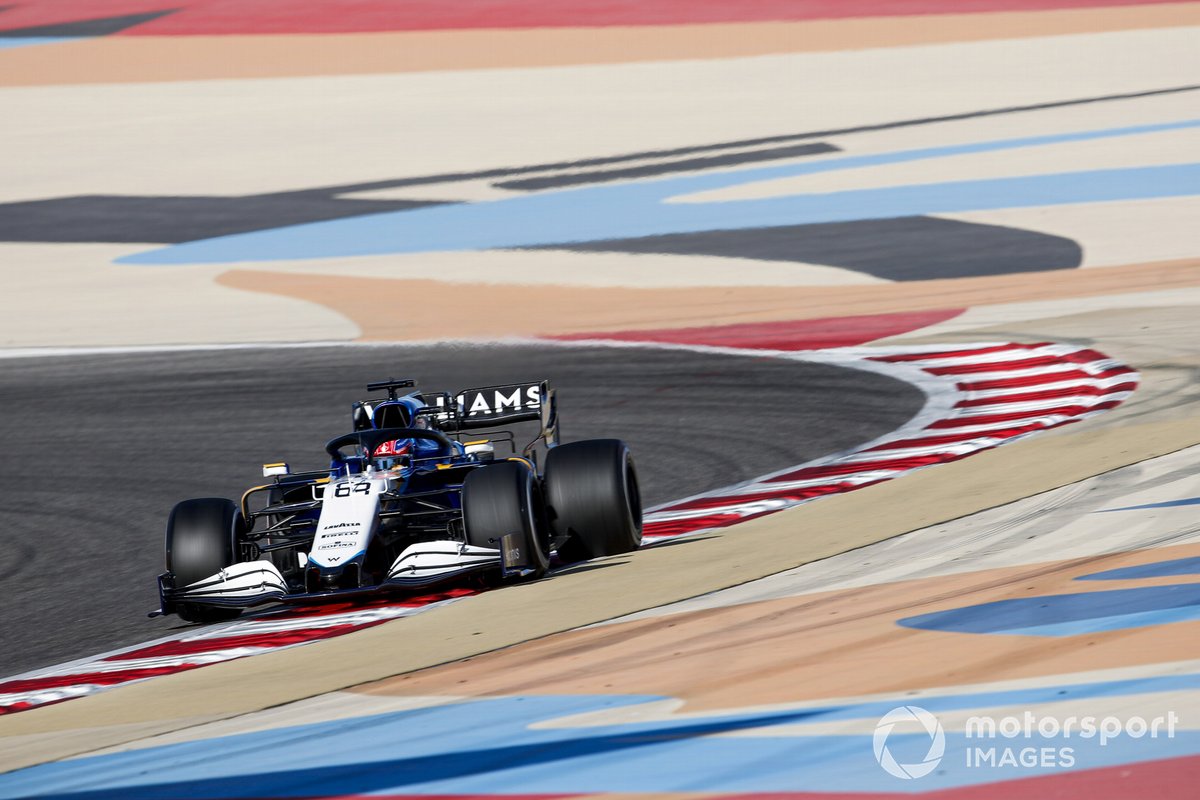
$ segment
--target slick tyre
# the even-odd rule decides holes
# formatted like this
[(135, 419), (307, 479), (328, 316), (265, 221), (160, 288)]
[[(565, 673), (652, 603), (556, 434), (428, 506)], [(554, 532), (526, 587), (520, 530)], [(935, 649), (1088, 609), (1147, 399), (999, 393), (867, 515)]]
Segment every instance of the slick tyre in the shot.
[(462, 507), (467, 540), (473, 546), (499, 549), (504, 535), (517, 534), (522, 558), (528, 571), (527, 579), (541, 578), (545, 573), (549, 562), (547, 549), (544, 543), (543, 505), (537, 480), (528, 466), (520, 461), (507, 461), (478, 468), (468, 474), (462, 488)]
[[(175, 506), (166, 525), (166, 570), (174, 574), (176, 587), (181, 588), (211, 576), (235, 562), (238, 538), (245, 530), (244, 518), (236, 505), (225, 498), (202, 498), (184, 501)], [(176, 611), (185, 621), (205, 623), (233, 619), (241, 613), (240, 609), (221, 608), (182, 602)]]
[(596, 439), (564, 444), (551, 449), (545, 460), (544, 480), (547, 506), (555, 538), (565, 540), (558, 548), (559, 559), (567, 563), (633, 551), (640, 546), (642, 537), (642, 508), (637, 474), (628, 446), (617, 439)]

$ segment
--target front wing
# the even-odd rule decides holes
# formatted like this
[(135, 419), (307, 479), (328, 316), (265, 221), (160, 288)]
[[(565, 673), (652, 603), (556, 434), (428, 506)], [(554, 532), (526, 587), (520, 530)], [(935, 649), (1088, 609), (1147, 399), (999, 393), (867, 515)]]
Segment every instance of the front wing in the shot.
[(476, 572), (503, 567), (501, 550), (474, 546), (455, 541), (446, 540), (415, 543), (405, 549), (393, 562), (384, 581), (378, 585), (318, 592), (289, 592), (286, 580), (274, 564), (264, 559), (234, 564), (209, 577), (183, 587), (176, 587), (170, 572), (159, 576), (161, 613), (171, 613), (181, 603), (233, 608), (247, 608), (273, 602), (301, 602), (328, 597), (370, 593), (394, 589), (415, 589), (454, 580)]

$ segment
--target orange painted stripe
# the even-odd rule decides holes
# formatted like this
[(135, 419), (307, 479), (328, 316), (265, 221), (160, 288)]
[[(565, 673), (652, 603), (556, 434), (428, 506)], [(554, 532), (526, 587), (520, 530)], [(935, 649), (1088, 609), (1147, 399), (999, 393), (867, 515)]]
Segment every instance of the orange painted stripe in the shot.
[(396, 32), (345, 34), (108, 37), (11, 49), (0, 53), (0, 86), (20, 86), (391, 73), (730, 58), (805, 52), (821, 52), (1200, 25), (1200, 2), (1167, 5), (985, 14), (951, 14), (914, 17), (633, 27), (521, 30)]

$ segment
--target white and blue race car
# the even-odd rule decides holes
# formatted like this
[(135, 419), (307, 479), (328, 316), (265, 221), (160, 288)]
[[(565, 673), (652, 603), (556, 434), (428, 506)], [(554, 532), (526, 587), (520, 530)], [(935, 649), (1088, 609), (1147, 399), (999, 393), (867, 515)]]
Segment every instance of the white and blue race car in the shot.
[[(636, 470), (628, 447), (618, 439), (601, 439), (559, 444), (555, 393), (543, 382), (484, 387), (453, 393), (419, 393), (410, 379), (369, 384), (368, 392), (387, 391), (387, 396), (353, 404), (353, 430), (326, 443), (331, 467), (317, 472), (291, 473), (285, 463), (263, 465), (271, 482), (247, 490), (239, 503), (216, 497), (180, 502), (171, 513), (166, 530), (166, 571), (158, 578), (162, 614), (175, 613), (188, 621), (209, 622), (235, 617), (245, 608), (271, 602), (305, 602), (356, 594), (421, 588), (474, 576), (486, 581), (536, 579), (546, 573), (552, 556), (562, 564), (635, 550), (641, 542), (642, 512)], [(538, 422), (537, 436), (517, 454), (514, 434), (504, 425)]]

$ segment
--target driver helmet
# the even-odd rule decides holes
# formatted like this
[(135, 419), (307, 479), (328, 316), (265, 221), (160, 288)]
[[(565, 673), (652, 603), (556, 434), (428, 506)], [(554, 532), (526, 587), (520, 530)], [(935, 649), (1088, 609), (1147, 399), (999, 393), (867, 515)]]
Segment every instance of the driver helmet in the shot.
[(399, 439), (385, 441), (376, 446), (371, 455), (371, 466), (377, 470), (388, 470), (410, 466), (412, 460), (414, 444), (412, 439)]

